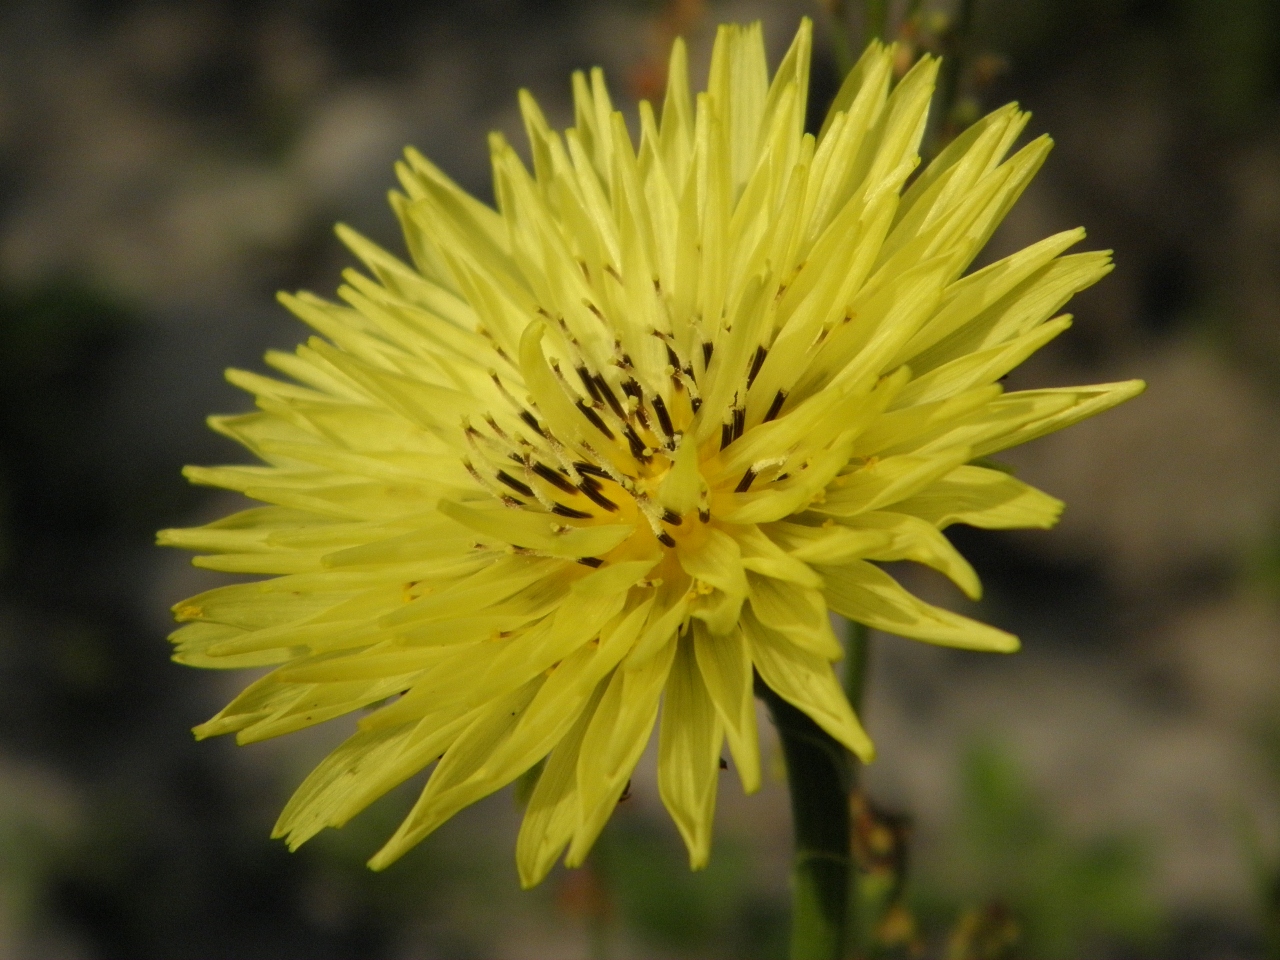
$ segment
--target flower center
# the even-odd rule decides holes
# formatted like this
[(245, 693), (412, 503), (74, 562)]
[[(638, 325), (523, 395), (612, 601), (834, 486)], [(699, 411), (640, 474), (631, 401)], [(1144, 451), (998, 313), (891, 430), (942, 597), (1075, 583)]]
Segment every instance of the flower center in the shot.
[[(520, 401), (518, 384), (491, 370), (490, 377), (523, 429), (503, 427), (496, 416), (487, 415), (481, 425), (464, 420), (462, 427), (472, 455), (462, 461), (473, 479), (509, 507), (545, 510), (574, 521), (631, 522), (647, 529), (664, 547), (674, 547), (681, 527), (695, 515), (702, 523), (711, 519), (708, 492), (703, 482), (694, 508), (681, 514), (663, 503), (660, 492), (686, 439), (685, 432), (701, 405), (695, 368), (681, 357), (666, 335), (654, 332), (665, 347), (668, 362), (663, 372), (671, 386), (666, 396), (642, 384), (628, 355), (617, 342), (611, 370), (595, 370), (579, 351), (572, 361), (573, 373), (567, 376), (559, 360), (549, 361), (560, 396), (551, 399), (570, 419), (550, 417), (533, 394)], [(736, 409), (721, 438), (726, 446), (740, 435), (744, 421), (741, 409)], [(582, 389), (569, 383), (573, 375)], [(704, 365), (712, 350), (704, 350)], [(542, 406), (552, 405), (544, 395)]]

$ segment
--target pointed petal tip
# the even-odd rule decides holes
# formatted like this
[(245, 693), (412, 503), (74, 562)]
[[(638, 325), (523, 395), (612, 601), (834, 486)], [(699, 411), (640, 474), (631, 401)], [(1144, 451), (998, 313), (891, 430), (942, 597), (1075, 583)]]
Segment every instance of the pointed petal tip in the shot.
[(867, 741), (866, 745), (859, 750), (854, 751), (859, 761), (864, 764), (871, 764), (876, 758), (877, 752), (873, 743)]

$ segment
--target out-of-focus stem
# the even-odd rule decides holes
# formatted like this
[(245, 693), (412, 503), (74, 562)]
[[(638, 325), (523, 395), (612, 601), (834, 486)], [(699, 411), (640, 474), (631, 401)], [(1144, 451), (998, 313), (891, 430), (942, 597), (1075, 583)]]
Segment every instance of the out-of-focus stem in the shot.
[(849, 620), (848, 625), (843, 682), (846, 695), (855, 713), (861, 715), (867, 676), (870, 637), (868, 629), (865, 625)]
[(847, 11), (843, 0), (819, 0), (820, 5), (826, 10), (832, 24), (831, 39), (833, 58), (841, 81), (852, 68), (855, 61), (849, 32)]
[(936, 113), (931, 120), (924, 156), (926, 160), (931, 159), (957, 131), (951, 129), (958, 94), (959, 82), (969, 51), (969, 35), (971, 28), (975, 0), (958, 0), (953, 20), (947, 31), (944, 53), (939, 73), (934, 101)]
[(791, 799), (794, 839), (792, 878), (792, 924), (789, 957), (793, 960), (842, 960), (848, 939), (849, 896), (852, 867), (849, 799), (850, 755), (846, 749), (815, 724), (813, 720), (761, 683), (757, 689), (770, 711), (782, 744)]

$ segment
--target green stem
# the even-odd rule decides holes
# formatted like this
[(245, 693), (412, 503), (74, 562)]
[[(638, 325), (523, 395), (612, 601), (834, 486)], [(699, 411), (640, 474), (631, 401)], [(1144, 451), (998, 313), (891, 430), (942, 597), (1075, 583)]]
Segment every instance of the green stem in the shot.
[(760, 682), (757, 689), (770, 710), (784, 753), (792, 808), (795, 850), (792, 870), (793, 892), (790, 960), (842, 960), (848, 939), (849, 893), (852, 870), (849, 800), (851, 760), (847, 751), (808, 717)]
[(848, 620), (846, 651), (843, 682), (846, 695), (854, 711), (861, 719), (868, 669), (868, 660), (870, 641), (868, 628), (863, 624)]
[(969, 35), (971, 27), (975, 0), (959, 0), (953, 20), (946, 34), (943, 58), (939, 73), (934, 101), (938, 113), (930, 120), (925, 159), (929, 161), (958, 131), (952, 129), (961, 73), (969, 52)]
[(848, 17), (843, 0), (820, 0), (821, 5), (825, 7), (832, 22), (831, 39), (833, 57), (837, 71), (841, 80), (848, 74), (855, 62), (849, 34)]

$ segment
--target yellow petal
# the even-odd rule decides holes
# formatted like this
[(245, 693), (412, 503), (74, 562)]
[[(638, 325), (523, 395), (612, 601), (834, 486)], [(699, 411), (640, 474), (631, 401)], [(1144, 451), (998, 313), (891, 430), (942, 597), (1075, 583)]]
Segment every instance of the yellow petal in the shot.
[(695, 657), (693, 638), (687, 634), (680, 639), (665, 689), (659, 738), (658, 781), (660, 795), (688, 846), (691, 869), (705, 868), (709, 858), (716, 794), (718, 785), (720, 752), (724, 736), (722, 722), (705, 687)]
[(988, 529), (1046, 528), (1055, 526), (1064, 506), (1062, 502), (1000, 471), (967, 465), (959, 467), (913, 496), (895, 504), (893, 511), (918, 517), (940, 528), (957, 522)]
[(947, 646), (994, 652), (1014, 652), (1019, 646), (1017, 638), (1005, 632), (921, 601), (905, 590), (887, 573), (865, 561), (855, 561), (839, 567), (828, 567), (821, 570), (826, 582), (825, 595), (830, 608), (850, 619), (887, 632)]
[(752, 661), (762, 680), (779, 696), (805, 713), (824, 730), (866, 763), (874, 757), (874, 747), (853, 712), (828, 660), (798, 647), (748, 614), (743, 619), (743, 630), (748, 642)]
[(760, 787), (760, 756), (753, 687), (753, 670), (745, 639), (739, 629), (723, 635), (714, 635), (699, 621), (693, 625), (694, 649), (702, 680), (724, 726), (727, 740), (745, 793), (755, 793)]

